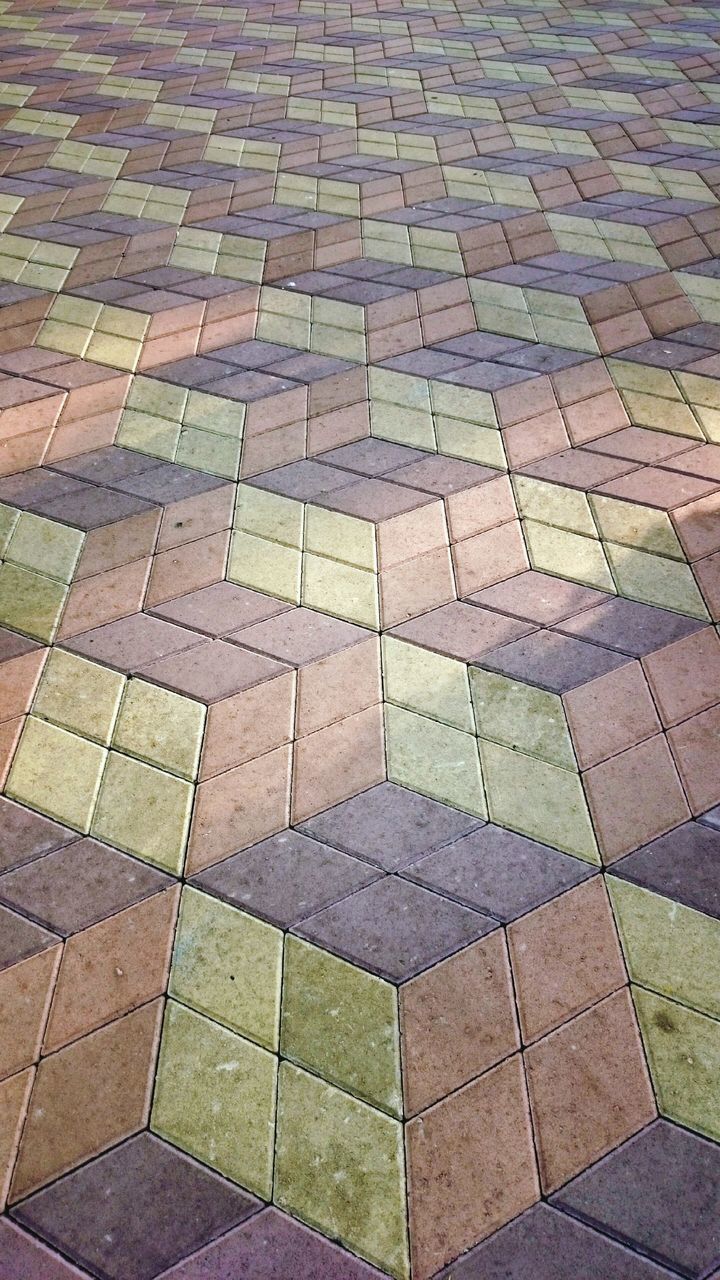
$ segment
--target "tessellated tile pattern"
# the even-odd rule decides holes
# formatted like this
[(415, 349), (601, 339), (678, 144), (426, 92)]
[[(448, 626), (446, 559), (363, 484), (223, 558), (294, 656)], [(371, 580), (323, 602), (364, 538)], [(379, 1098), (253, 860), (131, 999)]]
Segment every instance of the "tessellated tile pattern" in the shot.
[(0, 24), (0, 1280), (720, 1280), (720, 9), (716, 4), (510, 0), (3, 1)]

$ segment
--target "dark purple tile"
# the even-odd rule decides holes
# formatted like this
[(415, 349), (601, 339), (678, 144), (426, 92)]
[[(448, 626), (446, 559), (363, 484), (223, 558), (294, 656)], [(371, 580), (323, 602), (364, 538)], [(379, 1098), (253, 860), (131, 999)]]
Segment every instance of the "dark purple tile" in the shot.
[(381, 476), (407, 464), (422, 460), (428, 456), (424, 451), (372, 437), (367, 438), (329, 451), (317, 456), (316, 460), (366, 476)]
[(58, 941), (56, 937), (23, 916), (0, 905), (0, 971), (41, 952)]
[(563, 1210), (633, 1247), (691, 1280), (701, 1280), (720, 1264), (720, 1146), (663, 1120), (658, 1120), (562, 1188), (551, 1200)]
[(127, 449), (115, 446), (110, 446), (52, 464), (53, 469), (63, 474), (74, 478), (112, 487), (117, 482), (121, 482), (131, 476), (143, 473), (159, 467), (161, 463), (159, 459)]
[(149, 1133), (142, 1133), (16, 1205), (11, 1216), (101, 1280), (155, 1280), (162, 1272), (249, 1217), (261, 1206), (257, 1200)]
[(698, 820), (701, 824), (709, 827), (720, 832), (720, 804), (701, 816)]
[(625, 656), (596, 645), (590, 645), (553, 631), (541, 630), (485, 654), (478, 661), (478, 665), (512, 679), (533, 685), (560, 695), (623, 665), (628, 660)]
[(671, 1280), (671, 1273), (544, 1204), (539, 1204), (526, 1212), (440, 1273), (436, 1280)]
[(698, 822), (688, 822), (615, 863), (612, 868), (613, 874), (713, 917), (720, 918), (720, 832)]
[(269, 1208), (163, 1275), (159, 1280), (291, 1280), (380, 1280), (384, 1274), (275, 1208)]
[(483, 824), (479, 819), (389, 782), (384, 782), (299, 825), (299, 830), (316, 839), (375, 864), (388, 872), (396, 871), (442, 845), (446, 845)]
[(68, 829), (5, 798), (0, 796), (0, 873), (29, 862), (79, 839), (77, 833)]
[(391, 982), (403, 982), (490, 932), (498, 926), (496, 921), (395, 876), (386, 876), (338, 903), (311, 917), (292, 931), (304, 938)]
[(595, 868), (578, 859), (492, 824), (488, 824), (449, 845), (424, 857), (404, 870), (401, 875), (506, 924), (597, 873)]
[(90, 839), (83, 839), (0, 876), (0, 902), (62, 936), (69, 936), (158, 892), (172, 883), (171, 877), (108, 846)]
[(289, 928), (372, 882), (382, 874), (370, 865), (295, 831), (288, 830), (270, 838), (214, 866), (194, 877), (192, 883), (234, 905), (283, 928)]
[(86, 1280), (88, 1273), (80, 1270), (54, 1253), (15, 1224), (6, 1219), (0, 1219), (0, 1274), (3, 1280)]
[(643, 657), (700, 629), (707, 623), (672, 612), (626, 599), (616, 598), (561, 623), (555, 628), (565, 634), (636, 657)]

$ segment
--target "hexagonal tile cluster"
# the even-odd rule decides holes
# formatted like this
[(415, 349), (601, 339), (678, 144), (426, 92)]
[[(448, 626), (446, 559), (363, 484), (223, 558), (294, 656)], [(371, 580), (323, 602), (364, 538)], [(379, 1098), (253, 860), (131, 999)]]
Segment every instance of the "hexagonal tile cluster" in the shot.
[(720, 1280), (720, 8), (711, 4), (510, 0), (3, 1), (0, 24), (0, 1278), (16, 1280)]

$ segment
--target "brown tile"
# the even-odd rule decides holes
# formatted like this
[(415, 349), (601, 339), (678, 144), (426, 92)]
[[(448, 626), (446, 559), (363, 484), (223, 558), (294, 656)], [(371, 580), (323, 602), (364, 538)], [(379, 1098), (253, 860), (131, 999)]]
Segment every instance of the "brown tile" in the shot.
[(549, 1032), (622, 986), (627, 980), (621, 952), (604, 881), (598, 875), (508, 925), (508, 940), (523, 1039), (527, 1044)]
[(283, 747), (201, 783), (197, 789), (185, 870), (188, 875), (199, 871), (282, 830), (289, 822), (291, 767), (291, 749)]
[(598, 842), (604, 863), (608, 864), (686, 821), (691, 814), (665, 736), (659, 734), (644, 742), (588, 770), (583, 779)]
[(426, 1108), (496, 1064), (520, 1048), (507, 950), (503, 932), (498, 930), (426, 971), (402, 986), (399, 993), (404, 1098), (406, 1114), (412, 1115)]
[(669, 730), (667, 737), (694, 816), (702, 814), (720, 802), (720, 705), (696, 716)]
[(163, 1005), (159, 999), (42, 1060), (36, 1076), (11, 1187), (10, 1202), (15, 1201), (142, 1128), (147, 1121)]
[(300, 737), (361, 711), (381, 700), (379, 638), (360, 627), (306, 608), (298, 608), (289, 613), (237, 632), (229, 638), (298, 668), (297, 706), (295, 732)]
[(630, 662), (616, 670), (569, 691), (564, 696), (563, 701), (578, 762), (581, 769), (586, 769), (660, 732), (661, 727), (643, 671), (638, 662)]
[(229, 531), (209, 535), (159, 553), (154, 556), (145, 598), (145, 608), (149, 609), (175, 597), (179, 590), (197, 590), (221, 582), (224, 576), (230, 537)]
[[(62, 949), (59, 940), (53, 946), (51, 942), (44, 950), (0, 971), (0, 1079), (9, 1076), (36, 1061), (38, 1057), (52, 997)], [(3, 912), (3, 924), (11, 913)]]
[(152, 609), (157, 617), (203, 632), (214, 637), (223, 637), (229, 633), (290, 611), (292, 606), (261, 593), (227, 582), (220, 582), (178, 597)]
[[(31, 1089), (35, 1073), (34, 1068), (29, 1068), (0, 1082), (0, 1212), (4, 1208)], [(2, 1260), (2, 1238), (0, 1238), (0, 1260)]]
[(291, 814), (291, 823), (300, 822), (369, 788), (386, 777), (382, 704), (378, 704), (298, 740), (295, 746)]
[(78, 636), (93, 628), (99, 628), (137, 613), (142, 606), (151, 565), (151, 558), (135, 561), (74, 583), (70, 590), (57, 635), (58, 641)]
[(629, 991), (623, 988), (530, 1047), (525, 1053), (530, 1101), (544, 1194), (554, 1190), (632, 1135), (655, 1117), (656, 1109)]
[(406, 1134), (409, 1188), (410, 1235), (413, 1273), (419, 1280), (428, 1280), (442, 1266), (522, 1212), (540, 1197), (528, 1110), (525, 1081), (520, 1055), (514, 1056), (408, 1123)]
[(172, 887), (124, 910), (70, 938), (65, 945), (43, 1043), (43, 1053), (50, 1053), (163, 994), (165, 988), (179, 900), (179, 886)]
[(646, 656), (643, 663), (654, 698), (658, 705), (664, 726), (669, 727), (705, 710), (720, 701), (720, 639), (713, 628), (708, 627)]

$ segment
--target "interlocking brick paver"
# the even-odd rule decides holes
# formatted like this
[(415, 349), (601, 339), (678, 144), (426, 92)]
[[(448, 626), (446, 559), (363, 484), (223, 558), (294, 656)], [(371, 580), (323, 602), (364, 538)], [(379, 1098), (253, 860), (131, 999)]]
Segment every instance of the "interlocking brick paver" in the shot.
[(5, 0), (0, 19), (0, 1280), (361, 1280), (545, 1280), (720, 1280), (715, 1196), (720, 1142), (720, 8), (716, 3), (592, 6), (560, 0), (266, 0), (220, 5), (108, 0), (63, 6)]

